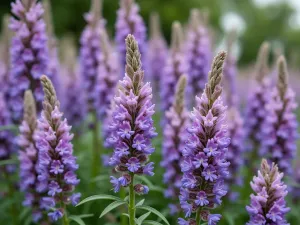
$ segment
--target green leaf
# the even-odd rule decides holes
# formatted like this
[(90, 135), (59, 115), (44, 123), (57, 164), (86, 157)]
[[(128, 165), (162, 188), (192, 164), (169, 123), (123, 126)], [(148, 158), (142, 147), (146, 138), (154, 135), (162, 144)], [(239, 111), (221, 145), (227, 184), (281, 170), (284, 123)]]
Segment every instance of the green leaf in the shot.
[(138, 218), (137, 221), (137, 225), (141, 225), (144, 220), (151, 214), (151, 212), (147, 212), (149, 213), (146, 213)]
[(224, 216), (228, 223), (228, 225), (235, 225), (234, 221), (233, 216), (229, 215), (231, 214), (225, 213), (224, 212)]
[(109, 180), (109, 177), (106, 175), (102, 175), (98, 176), (94, 178), (90, 181), (91, 183), (96, 182), (104, 181)]
[(123, 200), (118, 197), (110, 195), (100, 194), (102, 195), (95, 195), (88, 197), (80, 202), (80, 203), (77, 204), (76, 207), (90, 201), (99, 200), (108, 200), (123, 201)]
[(147, 220), (142, 223), (144, 224), (147, 225), (145, 224), (150, 225), (163, 225), (161, 223), (154, 221)]
[(101, 218), (106, 214), (112, 210), (122, 205), (126, 204), (128, 203), (122, 200), (121, 201), (117, 201), (113, 202), (106, 207), (103, 211), (99, 217), (100, 218)]
[(23, 209), (19, 215), (19, 220), (22, 221), (23, 221), (26, 216), (27, 214), (28, 216), (28, 214), (31, 210), (31, 209), (27, 207)]
[(93, 214), (83, 214), (81, 215), (76, 215), (76, 217), (83, 218), (93, 217), (95, 215)]
[(160, 218), (168, 225), (170, 225), (166, 218), (157, 210), (151, 207), (147, 206), (141, 206), (137, 207), (137, 208), (145, 210), (151, 212), (156, 215)]
[(69, 219), (75, 222), (80, 225), (85, 225), (85, 222), (78, 216), (69, 216)]
[(137, 207), (143, 205), (143, 204), (145, 200), (146, 199), (143, 199), (137, 203), (135, 207)]
[(123, 213), (120, 215), (128, 217), (129, 218), (130, 218), (129, 214), (125, 213)]
[(13, 125), (10, 125), (6, 126), (0, 126), (0, 131), (7, 131), (5, 130), (10, 131), (11, 131), (15, 133), (19, 132), (18, 131), (18, 126)]
[(0, 161), (0, 166), (8, 165), (13, 164), (17, 164), (18, 163), (18, 159), (10, 159), (6, 160)]

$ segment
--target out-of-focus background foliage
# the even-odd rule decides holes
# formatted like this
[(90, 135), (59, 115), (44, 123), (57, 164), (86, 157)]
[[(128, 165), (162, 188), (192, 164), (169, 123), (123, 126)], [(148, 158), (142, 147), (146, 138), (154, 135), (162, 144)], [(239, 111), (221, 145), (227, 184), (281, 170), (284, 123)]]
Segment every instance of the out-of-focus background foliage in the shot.
[[(294, 63), (298, 62), (297, 52), (300, 50), (300, 0), (137, 0), (141, 8), (141, 12), (147, 24), (151, 11), (158, 11), (161, 16), (163, 31), (167, 39), (169, 40), (171, 24), (174, 20), (178, 20), (182, 22), (186, 22), (191, 8), (205, 8), (209, 10), (210, 16), (210, 24), (214, 29), (214, 34), (217, 43), (221, 43), (224, 33), (228, 30), (235, 27), (239, 30), (240, 64), (247, 64), (255, 59), (258, 47), (265, 40), (270, 41), (274, 49), (283, 49), (287, 57), (290, 58), (290, 63)], [(59, 38), (66, 33), (73, 33), (78, 38), (84, 26), (83, 14), (89, 10), (90, 4), (90, 0), (52, 0), (55, 28), (55, 32)], [(104, 0), (104, 16), (107, 20), (108, 29), (112, 34), (114, 31), (114, 25), (116, 17), (116, 11), (119, 6), (119, 0)], [(9, 13), (11, 0), (0, 0), (0, 18), (5, 13)]]

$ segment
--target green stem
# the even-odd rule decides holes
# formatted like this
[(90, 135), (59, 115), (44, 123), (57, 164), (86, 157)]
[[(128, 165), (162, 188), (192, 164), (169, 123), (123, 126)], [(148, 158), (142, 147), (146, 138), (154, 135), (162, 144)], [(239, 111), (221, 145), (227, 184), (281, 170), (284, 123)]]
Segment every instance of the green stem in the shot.
[(10, 180), (10, 175), (6, 172), (5, 171), (5, 175), (7, 182), (8, 180), (9, 189), (8, 191), (9, 199), (13, 199), (13, 202), (10, 209), (10, 213), (12, 218), (12, 224), (14, 225), (18, 225), (18, 217), (17, 206), (14, 199), (15, 195), (15, 188), (13, 183), (14, 182)]
[[(121, 199), (125, 199), (126, 195), (126, 193), (125, 188), (121, 188), (120, 191), (120, 197)], [(121, 216), (120, 218), (121, 222), (121, 225), (128, 225), (127, 220), (128, 219), (124, 216)], [(120, 212), (121, 210), (121, 215), (124, 211), (124, 207), (121, 207)]]
[(92, 162), (93, 160), (92, 167), (92, 178), (96, 177), (100, 172), (100, 165), (101, 161), (100, 156), (100, 147), (99, 138), (100, 134), (99, 133), (99, 129), (96, 112), (94, 112), (93, 115), (93, 126), (94, 124), (93, 131), (93, 157)]
[(65, 205), (64, 204), (64, 214), (62, 220), (62, 225), (69, 225), (69, 221), (66, 209)]
[(131, 183), (129, 187), (129, 210), (128, 208), (129, 212), (129, 221), (130, 225), (135, 225), (135, 200), (134, 183), (134, 174), (131, 174)]
[(201, 225), (201, 219), (200, 215), (201, 211), (201, 208), (199, 208), (196, 213), (196, 225)]

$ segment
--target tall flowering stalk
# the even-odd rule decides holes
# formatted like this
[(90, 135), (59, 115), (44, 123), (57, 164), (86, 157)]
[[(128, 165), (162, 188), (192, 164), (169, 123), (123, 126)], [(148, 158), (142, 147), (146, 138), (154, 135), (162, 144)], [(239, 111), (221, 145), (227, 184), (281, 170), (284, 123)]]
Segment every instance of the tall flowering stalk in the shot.
[(39, 81), (41, 75), (47, 72), (49, 60), (49, 52), (47, 44), (47, 39), (46, 26), (43, 17), (44, 10), (40, 2), (33, 0), (16, 0), (16, 2), (12, 3), (12, 13), (15, 17), (11, 19), (10, 28), (16, 33), (12, 39), (10, 52), (11, 56), (10, 77), (10, 87), (11, 85), (9, 106), (13, 112), (12, 117), (14, 122), (18, 123), (22, 120), (23, 104), (23, 99), (25, 90), (30, 89), (33, 93), (37, 103), (37, 109), (40, 113), (42, 106), (42, 101), (43, 97), (42, 88)]
[(47, 215), (54, 221), (63, 218), (63, 224), (65, 225), (69, 224), (67, 214), (66, 205), (71, 204), (76, 205), (78, 202), (80, 197), (80, 193), (73, 193), (75, 187), (79, 182), (75, 173), (78, 168), (76, 161), (76, 157), (73, 156), (73, 147), (71, 143), (73, 136), (70, 132), (71, 127), (67, 123), (66, 119), (63, 120), (63, 113), (60, 112), (60, 104), (57, 99), (55, 90), (49, 78), (43, 75), (41, 79), (45, 95), (43, 103), (43, 109), (41, 117), (38, 121), (38, 127), (39, 131), (36, 138), (37, 148), (39, 152), (38, 161), (38, 178), (39, 182), (36, 189), (40, 192), (47, 192), (48, 196), (42, 199), (41, 207), (50, 212)]
[(263, 43), (259, 51), (257, 60), (256, 69), (255, 79), (248, 98), (246, 112), (244, 117), (248, 119), (245, 122), (246, 134), (249, 140), (249, 149), (251, 149), (251, 157), (253, 161), (258, 153), (258, 149), (260, 148), (261, 142), (261, 136), (260, 132), (262, 129), (263, 120), (266, 115), (265, 107), (269, 99), (269, 93), (267, 90), (271, 89), (271, 84), (270, 80), (268, 76), (269, 71), (268, 69), (268, 65), (269, 43)]
[(189, 82), (188, 89), (188, 93), (192, 96), (200, 95), (203, 91), (207, 81), (207, 77), (210, 67), (212, 58), (212, 54), (211, 43), (207, 27), (205, 21), (201, 21), (200, 13), (198, 9), (193, 9), (191, 12), (190, 21), (187, 33), (186, 43), (185, 44), (185, 48), (187, 60), (189, 67), (188, 73), (189, 77), (188, 78)]
[(102, 50), (101, 52), (102, 54), (99, 61), (98, 74), (97, 82), (96, 87), (96, 94), (98, 95), (97, 102), (97, 109), (98, 117), (103, 120), (106, 116), (106, 111), (109, 106), (112, 99), (115, 93), (116, 86), (119, 79), (119, 65), (117, 55), (110, 43), (106, 32), (104, 28), (100, 34), (100, 45)]
[(292, 161), (296, 154), (297, 153), (298, 125), (297, 119), (295, 111), (297, 104), (295, 98), (295, 94), (288, 85), (288, 73), (285, 59), (282, 55), (278, 60), (278, 76), (277, 87), (274, 87), (271, 93), (270, 100), (266, 106), (266, 113), (261, 130), (262, 138), (260, 153), (262, 155), (271, 161), (276, 163), (281, 171), (287, 175), (292, 175), (293, 170), (292, 166)]
[(119, 191), (121, 187), (129, 187), (129, 204), (128, 208), (130, 225), (135, 225), (135, 193), (142, 194), (148, 194), (149, 188), (145, 185), (135, 183), (135, 176), (144, 175), (153, 176), (153, 162), (149, 162), (149, 156), (155, 151), (151, 144), (151, 139), (157, 135), (153, 126), (153, 121), (151, 117), (154, 113), (154, 106), (151, 101), (152, 97), (152, 90), (149, 83), (143, 83), (144, 73), (142, 70), (141, 57), (139, 50), (138, 44), (133, 35), (129, 35), (126, 39), (127, 54), (126, 55), (126, 71), (124, 79), (120, 83), (119, 96), (115, 96), (115, 110), (113, 113), (113, 120), (110, 126), (112, 133), (110, 140), (114, 147), (114, 153), (110, 160), (110, 165), (115, 167), (116, 171), (120, 172), (122, 176), (118, 178), (111, 176), (111, 183), (113, 184), (115, 193)]
[(164, 75), (162, 68), (166, 67), (165, 66), (166, 61), (168, 53), (168, 47), (166, 42), (161, 31), (159, 16), (157, 13), (152, 13), (150, 19), (150, 37), (149, 41), (147, 54), (148, 68), (149, 77), (151, 78), (151, 82), (154, 90), (154, 93), (158, 93), (160, 89), (160, 84), (161, 80)]
[(31, 91), (27, 90), (25, 93), (24, 102), (24, 116), (22, 124), (20, 126), (20, 135), (18, 140), (18, 144), (20, 148), (19, 152), (20, 170), (20, 187), (21, 191), (25, 194), (25, 200), (23, 201), (23, 205), (32, 208), (32, 213), (33, 221), (37, 223), (37, 222), (41, 222), (43, 216), (42, 212), (40, 208), (40, 202), (43, 195), (37, 192), (36, 187), (38, 182), (37, 177), (37, 169), (38, 151), (36, 147), (37, 131), (37, 122), (36, 107), (35, 103), (34, 98)]
[(161, 79), (161, 105), (163, 111), (167, 111), (172, 105), (174, 100), (175, 88), (177, 82), (182, 74), (187, 74), (188, 70), (188, 64), (182, 48), (183, 39), (183, 35), (181, 26), (179, 22), (174, 22), (172, 26), (172, 34), (171, 47), (167, 61), (165, 66), (163, 70), (163, 75)]
[(267, 161), (263, 159), (261, 165), (261, 169), (258, 171), (258, 175), (254, 177), (252, 183), (251, 181), (251, 186), (255, 194), (251, 194), (251, 203), (246, 208), (250, 216), (250, 220), (247, 225), (269, 224), (280, 225), (288, 225), (288, 224), (285, 218), (285, 215), (290, 209), (286, 207), (285, 196), (288, 194), (287, 187), (281, 180), (283, 177), (283, 173), (280, 173), (276, 164), (269, 165)]
[[(201, 98), (196, 97), (196, 106), (190, 115), (192, 124), (188, 129), (189, 135), (186, 142), (185, 147), (182, 151), (183, 156), (183, 160), (181, 164), (181, 169), (183, 173), (182, 184), (179, 197), (182, 208), (188, 221), (179, 218), (178, 222), (180, 225), (193, 224), (199, 225), (203, 221), (207, 221), (211, 225), (217, 224), (221, 217), (219, 214), (210, 214), (210, 210), (221, 204), (221, 199), (227, 192), (224, 184), (224, 180), (229, 174), (228, 169), (229, 163), (226, 159), (227, 148), (231, 142), (227, 135), (227, 124), (225, 120), (226, 116), (226, 108), (223, 104), (221, 96), (222, 92), (221, 84), (223, 64), (225, 59), (226, 53), (221, 51), (214, 59), (211, 70), (209, 74), (209, 79)], [(195, 213), (195, 217), (191, 216)]]
[[(175, 97), (174, 102), (172, 106), (166, 113), (166, 123), (164, 129), (164, 138), (162, 152), (163, 159), (161, 164), (165, 169), (164, 179), (164, 183), (169, 186), (165, 192), (165, 196), (174, 200), (175, 200), (179, 194), (181, 183), (182, 174), (181, 171), (180, 164), (182, 160), (182, 155), (181, 151), (184, 147), (185, 142), (186, 138), (186, 129), (188, 125), (189, 121), (188, 113), (185, 107), (185, 91), (187, 80), (186, 76), (182, 75), (177, 83)], [(170, 204), (171, 214), (177, 213), (179, 210), (176, 204)]]
[[(246, 149), (244, 144), (245, 138), (245, 134), (244, 121), (240, 112), (238, 103), (236, 82), (237, 70), (236, 59), (232, 53), (232, 46), (235, 39), (235, 33), (233, 30), (229, 35), (227, 43), (227, 55), (226, 59), (224, 63), (224, 68), (223, 72), (224, 76), (223, 82), (224, 84), (226, 104), (228, 105), (227, 115), (228, 129), (228, 136), (232, 139), (228, 147), (227, 159), (230, 163), (229, 170), (229, 175), (226, 180), (228, 185), (232, 185), (243, 186), (243, 179), (241, 175), (241, 169), (245, 158), (244, 154)], [(235, 200), (239, 197), (239, 193), (231, 190), (234, 188), (230, 188), (229, 197), (231, 200)]]
[[(115, 40), (120, 57), (121, 68), (124, 68), (126, 63), (125, 59), (126, 53), (126, 46), (124, 42), (128, 34), (132, 34), (136, 39), (139, 45), (139, 49), (143, 58), (146, 54), (146, 27), (144, 23), (143, 19), (139, 14), (139, 7), (134, 0), (120, 0), (120, 7), (117, 13), (117, 20), (115, 26), (116, 33)], [(145, 60), (142, 58), (142, 62), (145, 63)], [(122, 75), (123, 77), (123, 72)]]

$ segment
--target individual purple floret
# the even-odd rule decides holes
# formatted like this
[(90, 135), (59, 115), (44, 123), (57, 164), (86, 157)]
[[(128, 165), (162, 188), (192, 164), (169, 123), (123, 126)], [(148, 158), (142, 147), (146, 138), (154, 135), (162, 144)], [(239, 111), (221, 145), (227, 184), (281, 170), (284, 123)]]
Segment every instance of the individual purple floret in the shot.
[(172, 33), (171, 48), (166, 64), (163, 71), (163, 75), (161, 78), (161, 83), (160, 83), (162, 110), (167, 111), (172, 105), (174, 100), (175, 88), (177, 82), (182, 74), (187, 74), (188, 70), (188, 64), (182, 48), (183, 35), (181, 26), (179, 22), (174, 22), (172, 26)]
[(106, 116), (106, 111), (110, 104), (110, 103), (114, 96), (117, 83), (119, 79), (120, 72), (119, 71), (119, 66), (118, 59), (116, 53), (110, 43), (107, 35), (104, 28), (100, 34), (100, 45), (102, 50), (101, 52), (101, 56), (99, 60), (98, 75), (96, 87), (97, 100), (96, 101), (98, 117), (103, 120)]
[[(215, 208), (222, 203), (222, 198), (227, 192), (224, 181), (229, 174), (228, 170), (229, 162), (227, 162), (227, 149), (230, 143), (230, 139), (227, 134), (226, 112), (226, 108), (223, 104), (221, 96), (222, 90), (220, 85), (222, 77), (222, 69), (226, 54), (224, 51), (217, 55), (212, 64), (211, 70), (209, 74), (209, 79), (201, 98), (196, 97), (196, 105), (190, 116), (192, 125), (187, 129), (189, 134), (185, 146), (182, 150), (183, 158), (181, 165), (181, 171), (183, 172), (182, 185), (179, 196), (181, 207), (183, 210), (186, 218), (191, 218), (185, 224), (200, 224), (200, 221), (208, 221), (208, 224), (217, 224), (217, 221), (220, 220), (221, 215), (210, 214), (210, 210)], [(178, 224), (184, 224), (184, 220), (180, 219)], [(192, 214), (196, 216), (193, 218)]]
[(267, 161), (263, 159), (261, 164), (261, 168), (258, 172), (258, 175), (254, 177), (252, 183), (251, 181), (251, 186), (255, 194), (251, 194), (251, 203), (246, 208), (250, 216), (250, 220), (246, 225), (266, 225), (270, 224), (275, 225), (289, 225), (285, 219), (285, 215), (290, 209), (286, 207), (285, 196), (288, 194), (287, 187), (281, 180), (283, 177), (283, 173), (280, 173), (276, 164), (269, 165)]
[(263, 43), (260, 49), (257, 60), (255, 81), (251, 89), (250, 94), (248, 98), (245, 117), (246, 118), (245, 123), (246, 134), (250, 142), (248, 146), (252, 153), (252, 160), (254, 160), (258, 153), (257, 152), (260, 146), (261, 142), (260, 131), (262, 128), (262, 124), (263, 120), (266, 115), (265, 106), (269, 99), (269, 91), (268, 91), (271, 87), (271, 83), (268, 76), (268, 65), (269, 43)]
[(85, 19), (87, 24), (81, 36), (80, 43), (80, 71), (83, 83), (88, 105), (88, 111), (95, 111), (97, 108), (97, 100), (98, 96), (96, 90), (96, 86), (98, 74), (99, 61), (102, 56), (102, 51), (100, 45), (100, 35), (102, 30), (104, 29), (105, 23), (104, 19), (101, 18), (101, 2), (98, 0), (93, 0), (91, 10), (91, 12), (85, 15)]
[(37, 122), (36, 107), (35, 103), (34, 98), (31, 91), (27, 90), (25, 93), (24, 102), (24, 118), (22, 123), (19, 128), (20, 134), (18, 140), (18, 144), (20, 148), (19, 154), (20, 168), (20, 187), (21, 191), (25, 194), (25, 198), (23, 202), (23, 205), (31, 208), (32, 210), (33, 222), (40, 222), (43, 216), (42, 212), (40, 208), (40, 201), (43, 195), (37, 192), (36, 188), (37, 182), (37, 169), (38, 151), (36, 147), (37, 129)]
[[(167, 111), (165, 116), (166, 122), (163, 135), (164, 137), (163, 141), (162, 154), (163, 161), (162, 159), (161, 165), (165, 168), (164, 181), (168, 186), (165, 192), (165, 197), (175, 200), (179, 194), (180, 191), (182, 174), (181, 171), (180, 164), (182, 160), (182, 156), (181, 151), (184, 147), (187, 132), (186, 131), (188, 124), (189, 120), (189, 116), (187, 111), (185, 107), (185, 91), (187, 80), (186, 76), (182, 75), (179, 80), (177, 84), (174, 102), (171, 108)], [(171, 204), (170, 208), (172, 214), (179, 212), (179, 206)]]
[[(137, 40), (142, 57), (142, 61), (145, 65), (145, 61), (143, 58), (146, 54), (146, 27), (144, 23), (143, 19), (139, 14), (139, 6), (132, 0), (120, 0), (120, 7), (117, 13), (117, 20), (115, 26), (116, 33), (115, 40), (120, 57), (121, 63), (120, 67), (122, 70), (124, 72), (123, 68), (124, 68), (126, 63), (125, 59), (126, 53), (126, 46), (124, 42), (128, 34), (132, 34)], [(123, 75), (124, 73), (122, 73), (122, 77)]]
[(37, 192), (47, 192), (49, 197), (44, 197), (41, 201), (41, 208), (49, 211), (48, 216), (54, 221), (66, 215), (66, 205), (71, 203), (75, 206), (78, 202), (80, 197), (79, 193), (73, 194), (74, 188), (79, 182), (75, 173), (78, 168), (76, 161), (76, 157), (73, 156), (73, 147), (71, 143), (73, 136), (70, 132), (71, 127), (67, 123), (66, 119), (63, 120), (63, 113), (61, 113), (59, 108), (60, 104), (57, 99), (55, 90), (51, 82), (44, 74), (41, 79), (45, 95), (45, 98), (43, 102), (43, 109), (41, 117), (38, 121), (38, 127), (39, 131), (36, 140), (39, 153), (38, 164), (38, 177)]
[[(159, 19), (159, 15), (156, 13), (152, 13), (150, 19), (150, 39), (149, 39), (147, 55), (148, 69), (149, 76), (153, 87), (154, 93), (159, 93), (160, 87), (160, 82), (163, 76), (164, 76), (163, 69), (161, 69), (165, 67), (165, 65), (168, 53), (168, 47), (166, 42), (161, 32), (160, 22)], [(157, 96), (158, 100), (159, 96)]]
[[(0, 130), (0, 161), (7, 160), (11, 159), (12, 155), (15, 153), (14, 142), (14, 136), (12, 132), (8, 129), (3, 129), (5, 130)], [(10, 114), (7, 107), (5, 100), (4, 95), (1, 91), (0, 94), (0, 127), (10, 126), (11, 125)], [(15, 166), (8, 164), (10, 165), (6, 165), (0, 166), (0, 172), (4, 174), (8, 174), (14, 171)]]
[(187, 36), (185, 44), (185, 52), (187, 60), (189, 67), (188, 76), (189, 74), (188, 81), (189, 81), (188, 90), (189, 96), (194, 96), (199, 95), (203, 92), (205, 85), (207, 81), (207, 77), (210, 67), (212, 58), (212, 54), (211, 43), (207, 27), (204, 21), (201, 21), (200, 13), (198, 9), (193, 9), (191, 12), (190, 24), (187, 32)]
[(11, 18), (10, 28), (16, 33), (12, 39), (10, 52), (11, 56), (10, 77), (10, 99), (9, 106), (12, 112), (13, 112), (12, 117), (15, 123), (19, 123), (22, 119), (23, 103), (24, 92), (28, 89), (32, 90), (37, 104), (37, 109), (39, 113), (42, 108), (42, 101), (43, 97), (42, 88), (39, 81), (41, 75), (47, 72), (49, 60), (49, 53), (47, 43), (46, 25), (43, 19), (43, 15), (44, 11), (40, 2), (33, 0), (16, 0), (16, 3), (11, 3), (13, 18)]
[[(119, 95), (115, 97), (115, 109), (113, 113), (113, 119), (110, 128), (112, 132), (110, 139), (110, 142), (114, 148), (114, 153), (110, 160), (110, 165), (115, 167), (116, 171), (122, 173), (122, 176), (118, 178), (111, 176), (111, 183), (113, 184), (115, 193), (119, 191), (121, 187), (126, 187), (133, 184), (134, 175), (146, 175), (150, 176), (154, 175), (153, 170), (153, 162), (149, 162), (149, 156), (155, 151), (151, 144), (151, 139), (157, 135), (153, 126), (152, 116), (154, 113), (154, 104), (152, 104), (152, 90), (149, 83), (143, 83), (144, 73), (141, 67), (140, 53), (138, 48), (138, 44), (133, 35), (129, 35), (126, 39), (127, 52), (126, 57), (126, 70), (125, 77), (120, 82)], [(146, 194), (149, 190), (147, 186), (135, 184), (134, 189), (138, 194)]]
[(261, 145), (260, 154), (278, 165), (280, 171), (287, 175), (292, 175), (293, 170), (292, 166), (292, 161), (297, 152), (298, 126), (295, 110), (297, 105), (294, 92), (289, 88), (288, 81), (288, 74), (285, 59), (282, 55), (278, 61), (278, 76), (277, 87), (274, 87), (271, 92), (270, 99), (266, 107), (266, 112), (261, 129), (262, 140)]

